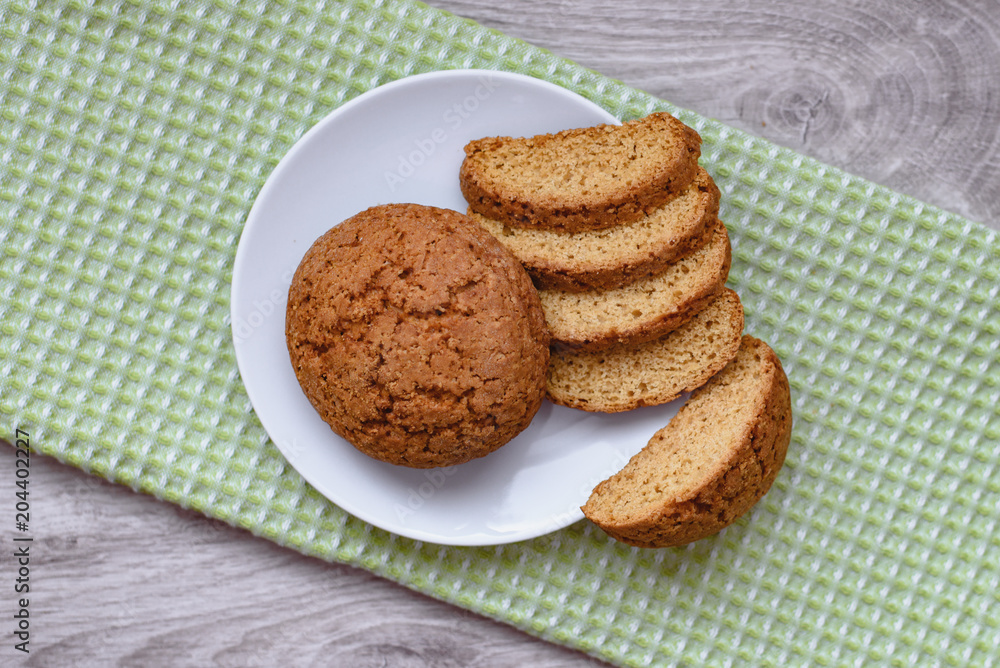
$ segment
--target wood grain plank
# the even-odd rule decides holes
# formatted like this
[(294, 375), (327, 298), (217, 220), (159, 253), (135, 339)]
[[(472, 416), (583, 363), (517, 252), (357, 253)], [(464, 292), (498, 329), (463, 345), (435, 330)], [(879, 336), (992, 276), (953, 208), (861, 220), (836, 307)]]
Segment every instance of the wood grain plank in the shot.
[(431, 3), (515, 36), (683, 107), (749, 132), (989, 226), (1000, 229), (1000, 4), (987, 0), (932, 3), (848, 1), (750, 3), (742, 0), (695, 3), (597, 0), (593, 2), (512, 0), (501, 4), (466, 0)]
[[(515, 668), (526, 665), (560, 667), (606, 665), (577, 652), (534, 639), (513, 628), (435, 600), (361, 570), (308, 557), (202, 515), (134, 492), (38, 454), (31, 457), (31, 643), (28, 657), (13, 657), (23, 666), (292, 666), (491, 666)], [(14, 489), (13, 448), (0, 443), (0, 487)], [(16, 570), (11, 550), (0, 550), (0, 571), (5, 577)], [(11, 620), (16, 601), (9, 594), (0, 598), (0, 616)], [(8, 666), (13, 650), (6, 642), (0, 649), (0, 664)], [(13, 530), (4, 523), (0, 541), (11, 546)]]

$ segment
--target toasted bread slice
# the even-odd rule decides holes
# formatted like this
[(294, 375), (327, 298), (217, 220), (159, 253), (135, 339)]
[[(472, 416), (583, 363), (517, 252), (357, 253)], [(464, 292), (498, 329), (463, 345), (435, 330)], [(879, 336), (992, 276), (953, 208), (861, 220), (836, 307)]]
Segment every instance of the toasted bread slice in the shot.
[(540, 290), (539, 295), (553, 342), (558, 345), (581, 350), (601, 350), (616, 344), (641, 342), (657, 338), (677, 328), (708, 304), (723, 287), (727, 279), (731, 262), (731, 248), (727, 231), (723, 223), (716, 218), (706, 232), (706, 242), (695, 250), (671, 263), (659, 274), (610, 290), (591, 290), (583, 292), (556, 290)]
[(571, 233), (514, 227), (483, 217), (469, 209), (468, 213), (516, 255), (540, 288), (579, 291), (591, 289), (613, 289), (660, 272), (672, 261), (694, 249), (701, 240), (707, 225), (718, 216), (720, 192), (709, 174), (700, 167), (695, 178), (685, 191), (637, 221), (600, 230)]
[(571, 232), (604, 228), (637, 220), (683, 191), (695, 177), (702, 139), (696, 132), (665, 111), (619, 125), (608, 124), (528, 137), (489, 137), (472, 141), (465, 146), (466, 155), (460, 170), (460, 187), (471, 209), (487, 218), (512, 226), (533, 227)]
[(547, 383), (547, 397), (556, 404), (595, 412), (621, 412), (640, 407), (667, 403), (701, 386), (735, 357), (739, 348), (744, 324), (743, 308), (738, 295), (726, 287), (711, 303), (682, 326), (664, 336), (645, 343), (616, 345), (606, 350), (594, 352), (554, 349), (551, 355)]
[(736, 358), (703, 387), (695, 391), (669, 424), (654, 435), (644, 449), (634, 456), (622, 470), (597, 485), (582, 510), (587, 517), (616, 540), (640, 547), (664, 547), (682, 545), (719, 532), (749, 510), (769, 490), (784, 461), (791, 436), (792, 414), (788, 381), (777, 356), (766, 343), (745, 335)]

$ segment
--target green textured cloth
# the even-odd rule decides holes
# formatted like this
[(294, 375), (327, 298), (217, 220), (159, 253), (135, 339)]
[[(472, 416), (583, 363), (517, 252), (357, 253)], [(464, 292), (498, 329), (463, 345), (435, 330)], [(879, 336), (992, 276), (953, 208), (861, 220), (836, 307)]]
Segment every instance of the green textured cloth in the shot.
[[(0, 7), (0, 436), (13, 440), (16, 427), (30, 431), (34, 448), (80, 468), (223, 520), (308, 554), (355, 565), (547, 638), (626, 665), (805, 664), (982, 665), (1000, 654), (1000, 454), (1000, 311), (1000, 239), (991, 231), (684, 110), (516, 40), (415, 2), (148, 3), (4, 2)], [(447, 68), (488, 68), (528, 73), (577, 91), (623, 119), (666, 109), (697, 129), (705, 140), (702, 162), (717, 180), (734, 249), (730, 284), (745, 302), (748, 332), (769, 342), (781, 357), (791, 382), (796, 423), (788, 458), (771, 492), (750, 514), (721, 534), (681, 549), (642, 551), (613, 542), (585, 521), (534, 540), (491, 548), (444, 547), (396, 537), (351, 517), (313, 491), (279, 454), (254, 416), (237, 371), (228, 319), (230, 279), (237, 241), (253, 200), (273, 167), (303, 133), (338, 105), (380, 84), (414, 73)]]

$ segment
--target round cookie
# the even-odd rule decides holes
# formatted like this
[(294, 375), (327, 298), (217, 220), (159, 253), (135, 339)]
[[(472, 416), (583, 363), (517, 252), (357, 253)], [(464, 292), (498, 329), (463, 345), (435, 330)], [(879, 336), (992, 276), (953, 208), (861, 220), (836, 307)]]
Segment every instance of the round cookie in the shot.
[(361, 451), (381, 461), (418, 468), (455, 465), (488, 454), (512, 439), (529, 424), (544, 399), (550, 340), (537, 293), (519, 261), (490, 234), (459, 212), (414, 204), (390, 204), (369, 208), (329, 230), (308, 249), (292, 280), (286, 314), (286, 340), (293, 369), (307, 398), (331, 428)]

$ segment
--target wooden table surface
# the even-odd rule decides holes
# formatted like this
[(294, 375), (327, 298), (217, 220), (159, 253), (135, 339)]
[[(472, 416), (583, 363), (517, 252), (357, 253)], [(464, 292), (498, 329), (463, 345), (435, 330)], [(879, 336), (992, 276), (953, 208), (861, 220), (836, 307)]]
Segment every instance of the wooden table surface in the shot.
[[(1000, 230), (1000, 5), (996, 0), (759, 2), (716, 0), (696, 3), (637, 0), (515, 0), (430, 0), (430, 4), (481, 22), (673, 102)], [(353, 568), (320, 562), (200, 515), (111, 484), (38, 455), (31, 465), (33, 526), (37, 526), (32, 591), (31, 656), (11, 659), (9, 637), (0, 651), (2, 665), (61, 666), (454, 666), (541, 667), (602, 665), (591, 658), (416, 593)], [(3, 445), (2, 489), (13, 489), (13, 452)], [(0, 598), (4, 619), (13, 605), (10, 592)]]

